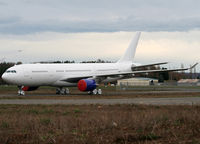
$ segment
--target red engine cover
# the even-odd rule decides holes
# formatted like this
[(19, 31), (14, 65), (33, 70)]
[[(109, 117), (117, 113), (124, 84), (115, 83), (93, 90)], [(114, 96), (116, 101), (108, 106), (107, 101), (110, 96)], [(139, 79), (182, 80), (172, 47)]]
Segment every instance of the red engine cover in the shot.
[(32, 87), (26, 86), (22, 86), (22, 90), (25, 91), (32, 91), (37, 89), (39, 87)]
[(87, 82), (86, 84), (85, 80), (81, 80), (77, 83), (79, 84), (77, 85), (79, 90), (81, 91), (85, 91), (87, 88)]
[(97, 88), (95, 87), (97, 86), (95, 80), (91, 79), (82, 79), (81, 81), (80, 79), (77, 85), (79, 90), (82, 91), (92, 91)]
[(22, 89), (24, 91), (28, 91), (29, 87), (27, 86), (23, 86)]

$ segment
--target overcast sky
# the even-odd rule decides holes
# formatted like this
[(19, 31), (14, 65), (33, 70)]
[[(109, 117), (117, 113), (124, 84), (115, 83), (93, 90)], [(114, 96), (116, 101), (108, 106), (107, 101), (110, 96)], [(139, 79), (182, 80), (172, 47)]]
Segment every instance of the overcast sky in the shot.
[(40, 32), (48, 31), (59, 32), (102, 32), (125, 31), (185, 31), (193, 29), (198, 29), (200, 25), (200, 1), (198, 0), (124, 0), (0, 0), (0, 32), (8, 34), (22, 34)]
[(19, 60), (25, 62), (30, 62), (44, 60), (74, 60), (78, 61), (95, 59), (99, 58), (116, 61), (123, 53), (136, 31), (142, 31), (142, 35), (137, 50), (135, 61), (145, 63), (149, 63), (161, 61), (166, 61), (175, 62), (177, 66), (181, 63), (189, 64), (200, 60), (200, 1), (198, 0), (112, 0), (25, 0), (0, 0), (0, 60), (4, 58), (7, 61), (14, 61)]

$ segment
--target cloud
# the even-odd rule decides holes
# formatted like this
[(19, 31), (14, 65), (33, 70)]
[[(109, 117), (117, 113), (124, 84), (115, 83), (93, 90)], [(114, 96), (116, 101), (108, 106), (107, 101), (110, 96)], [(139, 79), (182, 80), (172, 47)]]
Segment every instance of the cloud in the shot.
[[(128, 46), (131, 40), (135, 33), (133, 32), (114, 32), (98, 33), (95, 32), (91, 33), (40, 33), (32, 35), (33, 34), (28, 35), (8, 36), (1, 35), (0, 38), (1, 48), (0, 57), (6, 57), (6, 61), (16, 61), (31, 62), (45, 60), (73, 60), (77, 61), (90, 60), (95, 60), (99, 58), (116, 61), (120, 58)], [(199, 39), (200, 35), (200, 31), (192, 31), (188, 32), (143, 32), (140, 39), (135, 58), (135, 62), (147, 63), (151, 63), (160, 61), (164, 61), (175, 62), (179, 64), (178, 66), (182, 63), (191, 64), (199, 60), (199, 55), (200, 51), (199, 46), (200, 44)], [(18, 50), (23, 50), (23, 53), (17, 53)]]
[(6, 3), (5, 2), (1, 2), (0, 0), (0, 5), (6, 5)]
[(0, 33), (9, 34), (24, 34), (42, 32), (62, 32), (66, 33), (75, 32), (105, 32), (128, 31), (187, 31), (197, 29), (200, 27), (200, 8), (199, 10), (200, 0), (170, 0), (166, 1), (154, 0), (117, 0), (100, 0), (102, 1), (94, 0), (56, 0), (58, 1), (52, 0), (7, 0), (5, 4), (1, 5), (0, 12)]
[(5, 18), (0, 18), (0, 27), (7, 26), (13, 26), (13, 24), (15, 24), (19, 22), (20, 22), (20, 18), (18, 17), (3, 17)]

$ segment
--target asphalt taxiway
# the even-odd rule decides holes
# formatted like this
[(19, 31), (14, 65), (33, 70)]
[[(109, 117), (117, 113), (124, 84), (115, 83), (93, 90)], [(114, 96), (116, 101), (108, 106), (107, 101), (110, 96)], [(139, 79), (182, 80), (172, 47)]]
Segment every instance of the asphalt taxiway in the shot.
[(88, 105), (95, 104), (106, 105), (125, 104), (135, 104), (154, 105), (200, 105), (200, 97), (185, 97), (181, 98), (133, 98), (115, 99), (73, 99), (66, 100), (52, 99), (4, 99), (0, 100), (0, 104), (8, 104), (27, 105), (36, 105), (41, 104), (50, 105), (54, 104), (54, 105), (58, 104), (69, 105)]
[(143, 91), (132, 91), (128, 90), (114, 91), (116, 90), (110, 91), (105, 91), (102, 96), (90, 96), (86, 93), (80, 93), (74, 92), (67, 96), (59, 96), (54, 94), (54, 91), (47, 92), (45, 91), (40, 91), (36, 93), (29, 93), (24, 97), (22, 96), (18, 97), (14, 91), (6, 93), (6, 91), (1, 93), (0, 94), (0, 104), (10, 104), (33, 105), (42, 104), (49, 105), (53, 104), (74, 105), (86, 105), (97, 104), (104, 105), (127, 104), (134, 104), (157, 105), (200, 105), (200, 90), (199, 88), (195, 88), (195, 89), (190, 87), (186, 88), (182, 88), (176, 87), (172, 89), (168, 88), (156, 90), (150, 90), (146, 88), (145, 87)]

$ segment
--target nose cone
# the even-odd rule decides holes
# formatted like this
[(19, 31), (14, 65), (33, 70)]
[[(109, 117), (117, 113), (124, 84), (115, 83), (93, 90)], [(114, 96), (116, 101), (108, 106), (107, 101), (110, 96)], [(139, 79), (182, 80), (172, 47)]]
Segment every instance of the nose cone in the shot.
[(2, 79), (8, 84), (17, 84), (17, 80), (18, 80), (16, 75), (13, 73), (5, 73), (2, 75)]
[(6, 76), (5, 72), (2, 76), (2, 78), (5, 82), (6, 80)]
[(2, 76), (2, 78), (5, 82), (9, 83), (9, 78), (8, 74), (4, 73)]

